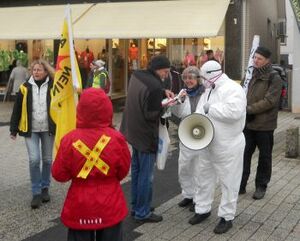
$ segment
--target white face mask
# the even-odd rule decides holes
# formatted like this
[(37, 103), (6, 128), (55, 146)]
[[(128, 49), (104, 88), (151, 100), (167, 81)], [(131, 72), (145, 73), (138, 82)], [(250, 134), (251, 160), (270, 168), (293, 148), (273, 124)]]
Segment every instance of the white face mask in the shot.
[(205, 88), (215, 88), (215, 82), (221, 77), (222, 73), (219, 74), (214, 77), (210, 79), (205, 79), (202, 81)]
[(204, 80), (203, 82), (203, 86), (206, 88), (210, 88), (212, 84), (212, 82), (211, 84), (208, 80)]

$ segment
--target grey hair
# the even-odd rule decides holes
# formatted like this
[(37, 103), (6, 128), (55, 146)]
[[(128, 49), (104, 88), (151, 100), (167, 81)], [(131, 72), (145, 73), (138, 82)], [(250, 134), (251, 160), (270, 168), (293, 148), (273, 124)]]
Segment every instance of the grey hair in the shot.
[(197, 79), (200, 84), (200, 70), (195, 66), (189, 66), (183, 70), (182, 75), (184, 75), (193, 74), (197, 76)]

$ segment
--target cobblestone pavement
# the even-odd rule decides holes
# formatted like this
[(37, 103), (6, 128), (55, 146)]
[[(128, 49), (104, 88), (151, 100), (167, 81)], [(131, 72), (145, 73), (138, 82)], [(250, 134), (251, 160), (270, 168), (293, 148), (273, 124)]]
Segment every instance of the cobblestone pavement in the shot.
[[(246, 240), (251, 241), (265, 240), (272, 241), (300, 241), (300, 158), (294, 159), (285, 159), (285, 130), (292, 125), (300, 126), (300, 121), (294, 114), (287, 112), (279, 112), (279, 125), (275, 133), (275, 142), (273, 154), (273, 175), (264, 199), (255, 202), (251, 197), (254, 191), (254, 177), (257, 160), (257, 152), (253, 159), (252, 172), (247, 189), (247, 194), (240, 196), (238, 204), (237, 214), (233, 227), (228, 233), (221, 235), (214, 235), (213, 230), (217, 222), (217, 208), (220, 198), (220, 187), (217, 188), (211, 216), (201, 224), (191, 226), (187, 221), (193, 214), (186, 209), (179, 208), (177, 204), (181, 198), (180, 194), (157, 207), (156, 211), (162, 214), (164, 219), (161, 223), (140, 225), (135, 231), (143, 234), (135, 241), (164, 241), (168, 240), (177, 241), (198, 241), (202, 240), (219, 241), (227, 240), (240, 241)], [(12, 103), (0, 103), (0, 139), (0, 241), (20, 241), (55, 225), (53, 221), (59, 217), (68, 184), (59, 184), (53, 181), (51, 188), (52, 198), (51, 202), (36, 210), (30, 210), (29, 205), (31, 198), (27, 154), (23, 138), (18, 138), (15, 142), (9, 138), (9, 127), (2, 124), (9, 121)], [(121, 114), (117, 113), (114, 117), (114, 123), (118, 128)]]

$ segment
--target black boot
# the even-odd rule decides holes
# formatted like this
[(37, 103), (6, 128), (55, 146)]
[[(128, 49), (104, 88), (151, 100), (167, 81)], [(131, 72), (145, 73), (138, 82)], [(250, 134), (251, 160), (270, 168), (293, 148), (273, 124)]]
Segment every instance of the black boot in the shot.
[(179, 205), (177, 206), (181, 207), (185, 207), (191, 205), (193, 203), (193, 199), (185, 198), (177, 204)]
[(223, 218), (221, 218), (219, 222), (213, 231), (214, 231), (214, 233), (219, 234), (226, 233), (231, 227), (232, 229), (232, 222), (231, 220), (227, 221)]
[(190, 224), (193, 225), (200, 223), (206, 219), (210, 216), (211, 212), (207, 212), (209, 213), (199, 214), (196, 213), (189, 221)]
[(148, 218), (139, 220), (140, 219), (135, 219), (137, 223), (141, 223), (139, 224), (146, 223), (154, 223), (161, 222), (163, 219), (164, 218), (160, 215), (156, 215), (158, 214), (151, 213), (151, 214)]
[(195, 203), (194, 203), (190, 206), (189, 211), (191, 212), (195, 212)]
[(50, 196), (49, 195), (48, 188), (44, 188), (42, 189), (41, 198), (42, 196), (42, 201), (43, 203), (51, 201), (50, 200)]
[[(134, 217), (135, 216), (135, 212), (133, 209), (131, 212), (131, 216)], [(150, 207), (150, 212), (151, 212), (155, 211), (155, 207)]]
[(32, 209), (36, 209), (39, 208), (40, 204), (41, 206), (41, 196), (39, 193), (38, 195), (34, 195), (32, 200), (31, 203), (31, 207)]
[(257, 187), (255, 192), (254, 193), (252, 197), (254, 198), (252, 199), (258, 200), (262, 199), (265, 195), (266, 191), (266, 189), (261, 187)]

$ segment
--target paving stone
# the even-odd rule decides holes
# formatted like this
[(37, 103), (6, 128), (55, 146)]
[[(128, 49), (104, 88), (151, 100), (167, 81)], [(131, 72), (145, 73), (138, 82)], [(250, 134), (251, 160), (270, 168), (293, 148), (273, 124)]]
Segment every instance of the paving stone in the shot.
[(285, 240), (285, 239), (289, 234), (290, 232), (288, 230), (280, 228), (275, 229), (274, 231), (267, 240), (268, 241), (280, 241)]
[[(252, 195), (255, 189), (254, 181), (257, 164), (258, 151), (254, 152), (251, 168), (251, 173), (247, 187), (247, 194), (239, 196), (236, 217), (233, 223), (233, 228), (223, 235), (216, 235), (212, 232), (219, 219), (217, 215), (221, 194), (220, 184), (216, 187), (215, 198), (212, 207), (212, 215), (202, 223), (194, 226), (188, 224), (188, 219), (194, 215), (186, 209), (179, 208), (177, 204), (183, 197), (178, 195), (156, 208), (156, 212), (162, 214), (164, 218), (162, 222), (154, 224), (143, 224), (134, 230), (142, 235), (135, 241), (165, 241), (169, 240), (176, 241), (221, 241), (225, 240), (236, 241), (258, 241), (262, 240), (275, 241), (279, 240), (290, 241), (300, 241), (300, 159), (289, 159), (284, 157), (284, 137), (285, 129), (291, 124), (300, 126), (300, 120), (296, 120), (291, 112), (279, 112), (278, 128), (275, 132), (273, 155), (273, 173), (265, 198), (258, 201), (252, 200)], [(51, 202), (34, 211), (30, 207), (31, 196), (27, 154), (23, 137), (13, 141), (9, 139), (8, 126), (1, 126), (0, 131), (1, 154), (0, 159), (0, 236), (0, 241), (20, 241), (56, 224), (51, 221), (59, 217), (64, 198), (69, 184), (61, 184), (53, 181), (50, 188)], [(5, 110), (7, 115), (3, 115), (3, 109), (0, 102), (0, 121), (7, 119), (10, 114), (12, 104)], [(114, 122), (118, 128), (121, 114), (114, 115)], [(172, 139), (172, 148), (178, 148), (178, 140)], [(176, 136), (177, 129), (172, 126), (170, 135)], [(130, 181), (130, 174), (125, 181)]]
[(271, 214), (266, 212), (260, 211), (258, 212), (257, 212), (255, 216), (250, 220), (254, 222), (262, 223), (269, 218), (270, 215)]
[(190, 227), (184, 230), (184, 232), (182, 232), (181, 236), (184, 236), (190, 238), (190, 239), (194, 237), (200, 233), (204, 228), (203, 226), (195, 225), (191, 226), (190, 224)]
[(211, 237), (215, 235), (213, 234), (212, 230), (205, 230), (201, 232), (190, 240), (193, 241), (205, 241), (210, 240)]
[(268, 219), (268, 220), (265, 221), (260, 228), (260, 229), (265, 231), (268, 232), (272, 233), (279, 225), (280, 223), (280, 221), (276, 221)]
[(271, 233), (261, 229), (258, 229), (254, 234), (249, 240), (250, 241), (264, 241), (268, 239), (271, 234)]

